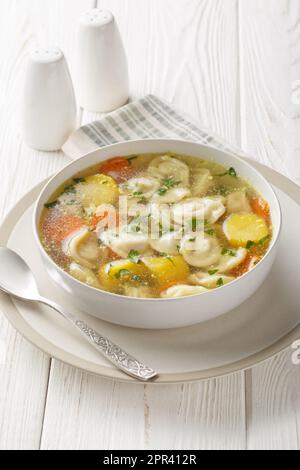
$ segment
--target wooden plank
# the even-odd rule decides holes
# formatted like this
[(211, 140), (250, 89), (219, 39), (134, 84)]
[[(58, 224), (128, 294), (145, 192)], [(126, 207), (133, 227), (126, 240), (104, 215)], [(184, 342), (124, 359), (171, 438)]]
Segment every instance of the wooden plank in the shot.
[(291, 360), (292, 350), (286, 350), (285, 352), (268, 361), (262, 365), (252, 369), (252, 378), (249, 374), (246, 379), (247, 393), (246, 397), (248, 414), (247, 423), (247, 447), (251, 450), (299, 450), (300, 446), (299, 434), (300, 424), (300, 381), (299, 366), (292, 365)]
[(45, 417), (43, 436), (41, 445), (41, 449), (138, 449), (143, 448), (144, 436), (143, 432), (144, 426), (144, 405), (143, 401), (144, 391), (143, 385), (125, 384), (103, 379), (83, 372), (54, 360), (49, 385), (49, 391)]
[(157, 387), (148, 385), (145, 391), (145, 407), (148, 411), (145, 423), (145, 445), (151, 449), (192, 449), (208, 450), (217, 449), (236, 450), (245, 448), (245, 421), (244, 382), (242, 378), (242, 374), (238, 373), (221, 379), (207, 381), (196, 384)]
[[(300, 179), (299, 159), (300, 139), (299, 127), (300, 119), (298, 93), (292, 91), (299, 87), (300, 67), (300, 51), (299, 42), (300, 20), (300, 3), (296, 0), (266, 0), (262, 2), (258, 0), (240, 0), (239, 22), (241, 69), (241, 107), (242, 145), (245, 150), (258, 160), (284, 173), (299, 183)], [(252, 449), (290, 449), (299, 448), (299, 370), (290, 364), (290, 350), (247, 373), (247, 435), (248, 447)]]
[[(20, 132), (19, 112), (23, 88), (27, 52), (36, 45), (57, 42), (69, 56), (74, 46), (74, 19), (92, 3), (88, 0), (75, 0), (62, 2), (58, 0), (25, 0), (21, 2), (14, 0), (3, 0), (1, 4), (0, 27), (0, 52), (1, 58), (0, 79), (0, 102), (1, 106), (0, 121), (1, 172), (2, 180), (0, 190), (0, 221), (9, 207), (17, 201), (22, 194), (36, 183), (62, 166), (67, 160), (62, 153), (47, 154), (29, 149), (24, 145)], [(0, 334), (1, 343), (6, 352), (6, 363), (0, 366), (0, 379), (1, 383), (0, 400), (0, 449), (39, 449), (48, 382), (50, 359), (22, 339), (1, 315)]]
[[(240, 373), (233, 376), (199, 384), (166, 386), (135, 386), (105, 381), (54, 361), (50, 380), (42, 443), (42, 448), (48, 449), (95, 448), (99, 449), (166, 448), (245, 448), (245, 436), (244, 375)], [(237, 45), (237, 10), (235, 0), (186, 1), (126, 0), (98, 0), (99, 7), (108, 8), (115, 14), (124, 40), (129, 62), (132, 100), (150, 92), (161, 96), (196, 117), (234, 143), (239, 143)], [(83, 122), (88, 122), (98, 115), (84, 112)]]

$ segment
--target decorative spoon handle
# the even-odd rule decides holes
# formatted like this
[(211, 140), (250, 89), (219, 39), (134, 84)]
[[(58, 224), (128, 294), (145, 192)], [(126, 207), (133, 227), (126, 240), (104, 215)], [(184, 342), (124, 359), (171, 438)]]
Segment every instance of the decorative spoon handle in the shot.
[(157, 376), (157, 372), (126, 352), (106, 337), (97, 332), (83, 321), (77, 318), (73, 315), (65, 311), (59, 306), (53, 302), (43, 298), (40, 298), (40, 302), (46, 304), (54, 309), (75, 326), (85, 339), (89, 341), (96, 349), (118, 368), (127, 374), (141, 381), (147, 381)]

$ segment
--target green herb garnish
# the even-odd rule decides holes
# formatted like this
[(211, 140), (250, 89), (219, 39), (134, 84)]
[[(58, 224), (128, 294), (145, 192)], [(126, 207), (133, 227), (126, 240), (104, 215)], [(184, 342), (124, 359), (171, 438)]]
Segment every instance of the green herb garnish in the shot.
[(72, 194), (76, 193), (76, 189), (74, 185), (67, 185), (69, 186), (65, 187), (64, 192), (67, 194)]
[(255, 242), (254, 242), (250, 240), (248, 240), (246, 245), (246, 249), (250, 249), (251, 247), (255, 246)]
[(214, 235), (214, 230), (212, 229), (207, 229), (203, 232), (206, 232), (204, 233), (210, 236)]
[(196, 231), (197, 225), (197, 220), (194, 216), (191, 221), (191, 223), (192, 231)]
[(45, 205), (43, 206), (48, 209), (53, 208), (58, 204), (60, 203), (56, 200), (48, 203), (43, 204)]
[(216, 283), (217, 286), (220, 287), (224, 285), (224, 283), (223, 278), (219, 278)]
[(211, 276), (217, 273), (218, 271), (218, 269), (214, 269), (216, 270), (208, 270), (208, 274)]
[(168, 188), (166, 188), (162, 187), (158, 189), (157, 192), (158, 195), (161, 196), (165, 194), (167, 192)]
[(132, 276), (132, 280), (138, 282), (142, 282), (142, 280), (141, 276), (137, 275), (138, 274), (133, 274)]
[(73, 180), (76, 184), (77, 183), (85, 182), (85, 178), (81, 177), (75, 177), (77, 178), (73, 178)]
[(225, 248), (223, 248), (221, 254), (222, 255), (226, 255), (230, 256), (235, 257), (237, 256), (236, 252), (235, 252), (232, 250)]
[(135, 263), (139, 263), (140, 259), (140, 255), (138, 251), (133, 249), (129, 251), (128, 257), (131, 261)]
[(116, 278), (119, 279), (122, 277), (129, 276), (131, 275), (131, 272), (129, 270), (125, 269), (122, 269), (118, 271), (115, 275)]
[(226, 172), (219, 174), (215, 175), (221, 177), (228, 175), (233, 177), (237, 177), (237, 173), (235, 169), (232, 167), (230, 167)]
[(133, 196), (139, 196), (143, 195), (143, 192), (139, 191), (135, 191), (134, 193), (133, 191)]

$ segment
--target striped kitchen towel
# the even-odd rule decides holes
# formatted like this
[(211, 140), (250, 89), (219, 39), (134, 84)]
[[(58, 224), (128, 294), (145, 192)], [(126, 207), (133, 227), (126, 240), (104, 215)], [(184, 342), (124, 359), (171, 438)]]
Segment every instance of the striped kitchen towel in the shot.
[(151, 138), (168, 138), (192, 141), (211, 146), (216, 148), (243, 156), (243, 152), (209, 130), (203, 127), (191, 118), (183, 114), (170, 105), (154, 95), (147, 95), (146, 97), (130, 103), (106, 115), (100, 119), (83, 126), (75, 131), (64, 145), (62, 149), (66, 155), (73, 159), (76, 159), (100, 147), (123, 141)]

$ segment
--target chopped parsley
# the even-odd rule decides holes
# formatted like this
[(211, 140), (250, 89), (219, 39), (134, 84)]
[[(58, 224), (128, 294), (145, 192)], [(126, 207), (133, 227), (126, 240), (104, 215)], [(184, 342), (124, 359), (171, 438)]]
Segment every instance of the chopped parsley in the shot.
[(221, 177), (228, 175), (232, 177), (237, 177), (237, 173), (235, 169), (232, 167), (230, 167), (226, 172), (219, 174), (215, 175)]
[(234, 257), (238, 256), (237, 255), (235, 251), (225, 248), (223, 248), (221, 254), (222, 255), (226, 255)]
[(218, 272), (218, 269), (214, 269), (216, 270), (208, 270), (208, 274), (211, 276), (212, 276)]
[(133, 262), (135, 263), (139, 263), (140, 259), (140, 255), (138, 251), (133, 249), (131, 250), (130, 250), (128, 254), (128, 258)]
[(77, 183), (85, 182), (85, 178), (81, 177), (75, 177), (77, 178), (73, 178), (73, 180), (76, 184)]
[(119, 279), (126, 276), (130, 276), (131, 274), (132, 273), (128, 270), (126, 269), (122, 269), (118, 271), (115, 275), (116, 278)]
[(43, 204), (45, 205), (43, 206), (48, 209), (53, 208), (58, 204), (59, 204), (59, 201), (56, 200), (48, 203)]
[(224, 283), (223, 278), (219, 278), (216, 283), (217, 286), (220, 287), (224, 285)]
[(162, 186), (157, 190), (157, 194), (161, 196), (165, 194), (168, 190), (180, 184), (180, 181), (178, 181), (173, 178), (167, 178), (163, 180), (162, 181)]
[(133, 194), (133, 196), (139, 196), (143, 195), (143, 192), (139, 191), (134, 191)]
[(197, 220), (194, 216), (191, 221), (191, 223), (192, 231), (196, 231), (197, 225)]
[(246, 248), (249, 249), (253, 247), (254, 246), (261, 246), (265, 244), (269, 238), (270, 237), (268, 234), (267, 236), (262, 238), (262, 239), (257, 242), (251, 241), (252, 240), (247, 241)]
[(76, 189), (74, 185), (67, 185), (69, 186), (65, 187), (64, 192), (67, 194), (72, 194), (76, 193)]
[(207, 229), (203, 232), (206, 232), (204, 233), (210, 236), (214, 235), (214, 230), (212, 229)]

